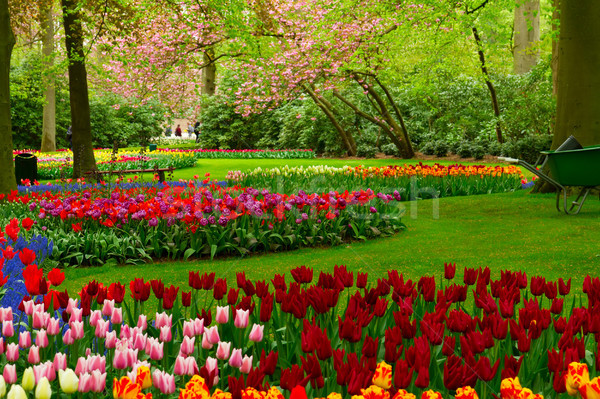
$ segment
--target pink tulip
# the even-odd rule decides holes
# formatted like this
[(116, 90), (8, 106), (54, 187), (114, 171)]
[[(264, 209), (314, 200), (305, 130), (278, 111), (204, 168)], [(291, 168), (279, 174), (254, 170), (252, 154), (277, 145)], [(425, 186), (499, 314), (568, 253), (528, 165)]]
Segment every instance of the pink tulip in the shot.
[(186, 373), (187, 375), (192, 376), (199, 373), (199, 368), (196, 359), (193, 357), (189, 357), (185, 359), (186, 367), (187, 372)]
[(33, 328), (36, 329), (45, 328), (46, 326), (47, 320), (49, 319), (49, 315), (45, 312), (34, 312), (33, 315), (32, 320)]
[(174, 374), (177, 375), (184, 375), (186, 371), (186, 366), (185, 360), (186, 359), (181, 356), (177, 356), (174, 366)]
[(185, 355), (189, 355), (193, 353), (194, 351), (195, 341), (195, 337), (191, 338), (184, 336), (182, 343), (181, 342), (180, 352), (184, 354)]
[(9, 321), (7, 320), (13, 321), (12, 307), (5, 308), (1, 307), (3, 308), (0, 308), (0, 321)]
[(82, 320), (83, 309), (77, 308), (73, 308), (71, 312), (69, 320), (69, 324), (71, 324), (74, 322), (81, 322)]
[(59, 319), (55, 318), (50, 318), (48, 321), (48, 327), (47, 331), (48, 335), (53, 336), (58, 335), (60, 332), (60, 328)]
[(202, 339), (201, 344), (202, 348), (207, 350), (212, 349), (213, 345), (213, 344), (210, 343), (208, 339), (208, 334), (205, 330), (205, 332), (202, 336)]
[(228, 322), (229, 318), (229, 307), (227, 306), (217, 306), (216, 318), (216, 322), (220, 324), (224, 324)]
[(32, 343), (31, 338), (29, 331), (24, 331), (19, 333), (19, 346), (23, 349), (28, 348), (30, 347)]
[(240, 328), (245, 328), (248, 326), (249, 320), (249, 310), (237, 309), (236, 310), (236, 314), (234, 322), (235, 327)]
[(144, 331), (147, 329), (147, 316), (145, 315), (139, 315), (138, 321), (137, 323), (137, 327)]
[(106, 348), (110, 349), (114, 349), (116, 345), (117, 338), (116, 337), (116, 331), (112, 331), (108, 333), (107, 332), (105, 339), (105, 344)]
[(40, 361), (39, 347), (35, 345), (34, 345), (30, 347), (30, 348), (28, 356), (28, 362), (33, 365), (34, 364), (38, 364)]
[(157, 369), (152, 374), (152, 378), (154, 387), (161, 391), (161, 393), (166, 394), (170, 394), (174, 393), (176, 388), (175, 383), (174, 375), (172, 375)]
[(147, 335), (145, 334), (137, 334), (133, 340), (133, 348), (136, 349), (141, 350), (145, 350), (146, 348)]
[(109, 328), (110, 324), (109, 322), (104, 320), (105, 319), (99, 319), (96, 325), (95, 332), (95, 336), (99, 338), (105, 338)]
[(11, 362), (16, 362), (19, 358), (19, 347), (17, 344), (13, 343), (9, 343), (7, 346), (6, 353), (7, 360)]
[(150, 357), (153, 360), (160, 360), (163, 358), (164, 354), (164, 343), (158, 341), (157, 339), (153, 338), (149, 338), (148, 341), (150, 344), (148, 348), (148, 343), (146, 352)]
[(73, 344), (75, 340), (73, 337), (72, 330), (70, 329), (68, 330), (67, 330), (63, 336), (63, 343), (67, 345), (71, 345)]
[(53, 363), (48, 361), (48, 362), (33, 366), (33, 370), (36, 384), (44, 377), (51, 381), (56, 380), (56, 372)]
[(226, 342), (220, 341), (218, 344), (217, 352), (216, 353), (216, 357), (221, 360), (226, 360), (229, 358), (230, 352), (231, 343), (230, 342)]
[(166, 325), (160, 328), (160, 334), (159, 339), (163, 342), (170, 342), (172, 339), (172, 334), (171, 327)]
[(213, 382), (213, 386), (217, 384), (219, 380), (219, 372), (218, 361), (216, 358), (208, 357), (206, 360), (205, 366), (209, 376), (214, 374)]
[(4, 353), (5, 349), (5, 345), (4, 338), (2, 337), (0, 337), (0, 355), (2, 355)]
[(46, 348), (49, 344), (49, 342), (47, 334), (45, 330), (43, 329), (42, 329), (37, 332), (35, 341), (36, 345), (42, 348)]
[(106, 382), (106, 373), (102, 373), (97, 370), (95, 370), (90, 373), (83, 373), (79, 378), (79, 386), (78, 391), (83, 393), (88, 392), (94, 392), (99, 393), (105, 390)]
[(194, 324), (193, 321), (184, 321), (183, 324), (183, 335), (190, 338), (195, 336)]
[(250, 333), (249, 336), (250, 341), (257, 342), (258, 342), (262, 341), (263, 337), (264, 327), (263, 325), (254, 324)]
[(194, 325), (195, 335), (198, 336), (203, 334), (204, 330), (204, 319), (197, 318), (192, 321), (194, 321)]
[(207, 339), (210, 344), (217, 344), (220, 340), (220, 339), (217, 326), (213, 326), (205, 330), (205, 334), (207, 335)]
[(138, 350), (136, 349), (129, 349), (127, 353), (127, 361), (128, 367), (132, 367), (138, 360)]
[(77, 299), (69, 298), (68, 303), (66, 308), (66, 312), (70, 314), (71, 312), (72, 314), (72, 310), (78, 307), (78, 301)]
[(239, 368), (241, 367), (242, 363), (242, 350), (240, 349), (233, 349), (231, 355), (229, 359), (229, 363), (232, 367)]
[(102, 313), (105, 316), (111, 316), (113, 312), (113, 310), (115, 306), (115, 302), (116, 301), (112, 300), (105, 299), (103, 304)]
[(96, 327), (98, 321), (102, 319), (102, 312), (99, 310), (96, 310), (92, 311), (89, 317), (89, 323), (92, 327)]
[(111, 317), (111, 323), (114, 325), (118, 325), (122, 323), (123, 322), (122, 309), (120, 308), (114, 308)]
[(35, 305), (33, 300), (28, 300), (30, 301), (24, 301), (23, 304), (24, 311), (26, 315), (31, 316), (33, 315), (34, 311), (34, 305)]
[(92, 379), (91, 374), (90, 374), (86, 372), (79, 375), (78, 392), (85, 393), (91, 391), (92, 385)]
[(113, 363), (113, 367), (117, 369), (123, 369), (127, 368), (128, 364), (128, 358), (127, 354), (128, 350), (121, 350), (117, 349), (114, 354)]
[(106, 358), (103, 356), (97, 355), (92, 356), (88, 357), (87, 362), (87, 371), (90, 372), (97, 370), (101, 372), (99, 373), (104, 373), (106, 370)]
[(171, 327), (172, 325), (172, 315), (168, 315), (164, 312), (160, 313), (156, 313), (156, 316), (155, 325), (158, 330), (164, 326), (168, 326)]
[(7, 320), (2, 322), (2, 335), (5, 337), (12, 337), (14, 334), (13, 320)]
[(122, 339), (129, 339), (131, 336), (131, 331), (130, 327), (126, 324), (121, 327), (121, 330), (119, 338)]
[(70, 329), (72, 332), (73, 339), (78, 340), (78, 339), (82, 339), (84, 336), (84, 325), (82, 321), (77, 322), (77, 321), (70, 323)]
[(17, 380), (16, 364), (6, 364), (4, 367), (3, 374), (2, 374), (4, 379), (7, 384), (14, 384)]
[(247, 374), (251, 371), (252, 367), (253, 356), (249, 356), (245, 355), (244, 356), (242, 360), (242, 364), (240, 368), (240, 371), (245, 374)]
[(77, 376), (79, 376), (84, 373), (88, 371), (87, 360), (87, 359), (83, 357), (78, 357), (76, 367), (74, 371)]
[(54, 362), (53, 362), (55, 370), (66, 370), (67, 366), (67, 360), (66, 355), (65, 353), (57, 352), (55, 355)]

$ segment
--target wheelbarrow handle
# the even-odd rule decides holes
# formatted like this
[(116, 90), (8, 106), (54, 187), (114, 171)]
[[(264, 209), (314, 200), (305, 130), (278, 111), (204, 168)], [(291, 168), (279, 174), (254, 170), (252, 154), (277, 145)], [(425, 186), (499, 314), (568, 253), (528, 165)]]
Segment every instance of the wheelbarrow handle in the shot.
[(519, 163), (519, 159), (507, 157), (498, 157), (498, 160), (510, 163), (517, 164)]

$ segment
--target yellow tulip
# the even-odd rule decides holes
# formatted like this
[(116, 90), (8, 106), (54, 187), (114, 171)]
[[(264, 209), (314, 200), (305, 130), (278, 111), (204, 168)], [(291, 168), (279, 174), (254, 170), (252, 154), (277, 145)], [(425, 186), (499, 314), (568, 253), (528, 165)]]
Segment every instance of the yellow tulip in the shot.
[(59, 370), (59, 381), (60, 387), (63, 392), (67, 394), (72, 394), (77, 392), (79, 382), (78, 378), (75, 374), (71, 368), (66, 370)]
[(52, 392), (50, 384), (47, 378), (46, 377), (42, 377), (38, 383), (36, 388), (35, 391), (35, 399), (50, 399), (52, 395)]
[(32, 367), (30, 367), (24, 370), (22, 381), (22, 388), (26, 391), (32, 391), (35, 385), (35, 378)]
[(6, 383), (3, 377), (1, 375), (0, 378), (0, 398), (3, 398), (6, 394)]
[(7, 399), (27, 399), (27, 395), (23, 388), (20, 385), (14, 384), (11, 388), (9, 392), (8, 391)]
[(579, 393), (579, 387), (589, 382), (589, 372), (586, 364), (582, 363), (573, 362), (568, 365), (568, 369), (566, 379), (566, 387), (568, 395), (574, 396)]

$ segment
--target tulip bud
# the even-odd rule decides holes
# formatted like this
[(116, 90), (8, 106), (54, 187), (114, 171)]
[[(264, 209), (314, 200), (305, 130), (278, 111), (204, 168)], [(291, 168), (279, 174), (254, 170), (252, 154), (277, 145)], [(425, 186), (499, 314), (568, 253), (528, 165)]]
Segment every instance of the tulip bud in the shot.
[(224, 324), (228, 322), (229, 318), (229, 307), (227, 306), (222, 307), (217, 305), (216, 322), (220, 324)]
[(264, 326), (262, 325), (254, 324), (251, 331), (249, 335), (249, 340), (255, 342), (259, 342), (263, 340)]
[(239, 368), (242, 366), (242, 350), (240, 349), (233, 349), (233, 350), (229, 359), (229, 363), (232, 367)]
[(50, 384), (47, 378), (46, 377), (42, 377), (38, 383), (36, 388), (35, 391), (35, 399), (50, 399), (52, 395), (52, 392)]
[(26, 391), (30, 391), (34, 388), (35, 382), (35, 378), (34, 374), (33, 369), (34, 368), (30, 367), (26, 369), (25, 368), (22, 379), (22, 388)]
[(253, 356), (249, 356), (245, 355), (244, 356), (242, 360), (242, 364), (240, 368), (240, 371), (245, 374), (247, 374), (251, 371), (252, 367)]
[(27, 395), (23, 388), (19, 385), (14, 384), (11, 388), (9, 392), (8, 391), (7, 399), (27, 399)]
[(249, 320), (249, 310), (237, 309), (236, 310), (236, 314), (234, 322), (235, 327), (240, 328), (246, 328), (248, 324)]
[(59, 379), (60, 387), (63, 392), (67, 394), (71, 394), (76, 393), (78, 389), (79, 381), (72, 369), (68, 369), (64, 370), (58, 370), (59, 375)]
[(12, 364), (8, 364), (4, 366), (4, 368), (2, 376), (6, 383), (12, 384), (16, 383), (17, 379), (16, 365)]

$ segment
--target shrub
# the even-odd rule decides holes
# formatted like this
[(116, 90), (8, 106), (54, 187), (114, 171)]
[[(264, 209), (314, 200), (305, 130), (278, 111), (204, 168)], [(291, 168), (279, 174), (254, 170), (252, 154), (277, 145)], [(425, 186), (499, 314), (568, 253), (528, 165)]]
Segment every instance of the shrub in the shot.
[(472, 148), (470, 143), (468, 142), (462, 142), (459, 147), (457, 153), (461, 158), (468, 158), (472, 156)]
[(392, 156), (400, 156), (398, 149), (395, 144), (389, 143), (391, 144), (386, 144), (381, 146), (381, 150), (387, 155)]
[(359, 157), (372, 158), (373, 158), (378, 151), (378, 148), (368, 144), (361, 144), (357, 146), (357, 154)]
[(443, 140), (439, 140), (434, 143), (434, 151), (436, 156), (441, 157), (445, 157), (448, 153), (449, 149), (449, 145), (444, 141)]

